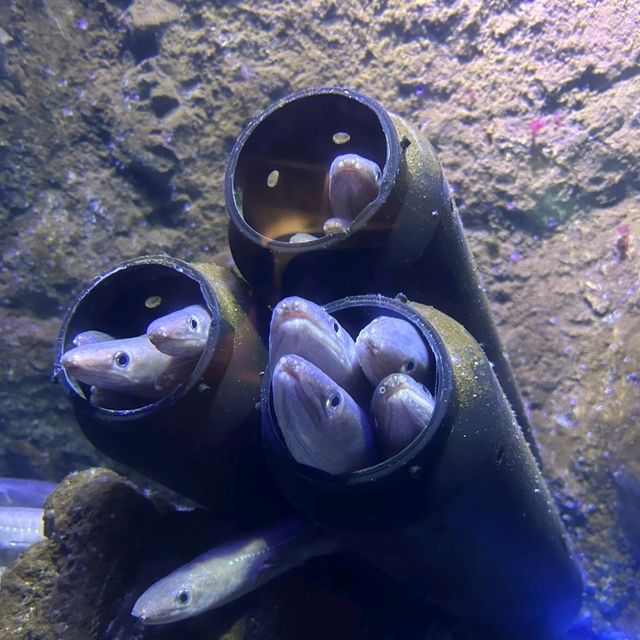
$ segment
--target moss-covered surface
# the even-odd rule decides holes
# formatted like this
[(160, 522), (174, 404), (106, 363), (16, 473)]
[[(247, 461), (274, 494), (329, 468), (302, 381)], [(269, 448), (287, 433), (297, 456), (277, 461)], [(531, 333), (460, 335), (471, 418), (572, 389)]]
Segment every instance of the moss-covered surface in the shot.
[(243, 123), (280, 96), (309, 86), (339, 84), (362, 90), (422, 129), (435, 146), (455, 194), (541, 446), (545, 470), (587, 574), (587, 604), (595, 627), (609, 638), (623, 638), (639, 629), (637, 537), (638, 467), (631, 452), (637, 450), (640, 395), (637, 330), (640, 203), (638, 192), (640, 5), (622, 0), (599, 3), (568, 1), (337, 2), (313, 0), (306, 3), (148, 2), (37, 0), (0, 6), (0, 208), (2, 269), (0, 273), (0, 351), (5, 379), (0, 386), (0, 474), (56, 478), (101, 459), (79, 436), (62, 392), (48, 383), (54, 343), (64, 308), (87, 279), (123, 259), (160, 250), (185, 259), (205, 259), (226, 246), (226, 229), (222, 185), (226, 156)]
[[(179, 511), (153, 494), (142, 495), (129, 481), (107, 469), (94, 468), (68, 476), (47, 500), (45, 511), (45, 542), (34, 545), (3, 573), (0, 591), (0, 635), (1, 639), (64, 640), (223, 640), (301, 638), (388, 639), (409, 637), (407, 633), (437, 633), (443, 624), (436, 612), (412, 603), (379, 572), (351, 554), (315, 559), (302, 568), (276, 579), (268, 586), (222, 608), (172, 625), (145, 626), (129, 614), (137, 598), (152, 583), (195, 556), (239, 533), (230, 523), (205, 511)], [(465, 631), (460, 640), (475, 640)]]
[[(48, 499), (45, 508), (45, 541), (33, 546), (3, 574), (0, 592), (0, 637), (7, 640), (21, 638), (85, 640), (94, 639), (174, 638), (176, 633), (185, 633), (183, 637), (232, 639), (245, 637), (238, 631), (246, 626), (245, 611), (235, 606), (207, 621), (208, 633), (191, 635), (190, 631), (199, 627), (188, 623), (174, 628), (160, 627), (150, 632), (129, 615), (133, 604), (140, 593), (155, 580), (189, 559), (194, 550), (201, 551), (234, 533), (229, 525), (205, 512), (178, 512), (160, 499), (143, 495), (128, 481), (107, 469), (94, 468), (68, 476)], [(226, 633), (235, 627), (236, 633)]]

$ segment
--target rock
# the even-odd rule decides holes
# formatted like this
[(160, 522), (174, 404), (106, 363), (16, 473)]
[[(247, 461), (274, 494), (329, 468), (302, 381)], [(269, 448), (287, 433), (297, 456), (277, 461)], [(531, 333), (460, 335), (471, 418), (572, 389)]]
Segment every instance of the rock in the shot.
[(136, 0), (125, 13), (123, 18), (130, 28), (125, 41), (125, 46), (133, 55), (137, 63), (155, 56), (159, 53), (160, 45), (161, 28), (177, 19), (180, 14), (180, 7), (164, 0)]
[(45, 506), (45, 540), (29, 548), (2, 576), (0, 595), (0, 639), (7, 640), (169, 640), (184, 638), (191, 640), (259, 640), (289, 638), (371, 640), (408, 637), (420, 628), (422, 636), (444, 640), (486, 640), (462, 628), (452, 635), (438, 614), (401, 590), (382, 572), (351, 553), (317, 558), (234, 602), (191, 619), (167, 625), (145, 626), (129, 614), (139, 595), (154, 582), (201, 553), (239, 534), (231, 523), (202, 510), (180, 511), (155, 494), (144, 494), (124, 478), (107, 469), (95, 468), (69, 475), (47, 499)]
[[(636, 313), (629, 313), (617, 321), (611, 347), (612, 354), (611, 359), (618, 375), (617, 394), (617, 403), (618, 411), (615, 415), (616, 422), (613, 442), (615, 442), (613, 464), (614, 477), (620, 489), (629, 495), (634, 495), (640, 507), (640, 375), (638, 354), (640, 354), (640, 319)], [(640, 534), (640, 519), (637, 524), (638, 534)]]
[(152, 90), (150, 98), (150, 106), (155, 115), (159, 118), (163, 118), (164, 117), (180, 106), (180, 102), (172, 88), (165, 86), (161, 86)]
[[(35, 638), (42, 640), (132, 639), (145, 637), (169, 638), (176, 629), (147, 636), (147, 631), (129, 615), (136, 598), (149, 584), (233, 531), (204, 511), (177, 511), (158, 497), (143, 495), (133, 484), (108, 469), (94, 468), (68, 476), (48, 498), (45, 505), (45, 541), (30, 548), (2, 575), (0, 636), (3, 640)], [(222, 637), (224, 629), (238, 621), (241, 615), (232, 607), (227, 613), (206, 621), (214, 638)]]
[[(620, 501), (620, 515), (621, 521), (629, 537), (640, 550), (640, 469), (636, 462), (629, 465), (625, 464), (620, 465), (613, 473), (617, 488)], [(629, 447), (630, 451), (640, 456), (640, 437), (636, 437), (631, 443), (623, 441), (624, 445)]]
[(173, 21), (180, 15), (180, 8), (176, 5), (165, 0), (136, 0), (128, 10), (132, 26), (137, 29), (143, 29), (156, 28)]
[[(392, 0), (371, 9), (372, 3), (182, 3), (160, 0), (48, 1), (35, 11), (30, 3), (13, 2), (0, 31), (0, 165), (3, 172), (0, 193), (0, 330), (4, 381), (1, 385), (0, 473), (18, 471), (56, 480), (73, 469), (102, 462), (81, 436), (63, 393), (49, 384), (47, 375), (64, 308), (93, 276), (134, 255), (162, 252), (187, 260), (205, 260), (226, 247), (227, 228), (222, 185), (228, 154), (244, 123), (289, 91), (329, 84), (351, 87), (374, 97), (386, 108), (420, 129), (434, 145), (457, 200), (519, 384), (531, 411), (547, 478), (561, 480), (581, 504), (598, 506), (583, 525), (568, 528), (592, 586), (586, 599), (600, 638), (635, 637), (640, 621), (639, 599), (635, 596), (620, 614), (617, 605), (600, 614), (611, 587), (636, 594), (640, 570), (637, 547), (630, 545), (632, 512), (638, 498), (623, 489), (638, 473), (618, 449), (638, 426), (638, 344), (631, 342), (613, 352), (617, 328), (638, 312), (640, 120), (638, 71), (640, 3), (627, 0), (526, 2), (458, 0), (436, 3)], [(265, 606), (255, 624), (268, 620), (272, 610)], [(47, 564), (42, 577), (31, 573), (35, 586), (47, 578)], [(618, 227), (631, 229), (624, 246)]]
[(127, 547), (127, 541), (135, 539), (134, 532), (152, 518), (155, 511), (151, 502), (138, 493), (133, 486), (110, 471), (95, 469), (67, 477), (47, 500), (45, 507), (45, 541), (33, 546), (3, 574), (3, 587), (0, 593), (0, 608), (3, 612), (0, 628), (0, 638), (19, 638), (23, 637), (83, 639), (89, 638), (96, 606), (102, 586), (114, 565)]
[(13, 40), (12, 36), (5, 31), (4, 29), (0, 28), (0, 45), (4, 46), (10, 44)]
[(635, 546), (636, 554), (640, 559), (640, 377), (638, 369), (640, 349), (640, 319), (636, 315), (621, 319), (616, 337), (619, 341), (616, 355), (618, 360), (620, 376), (618, 397), (619, 415), (618, 423), (615, 427), (615, 432), (619, 439), (614, 454), (612, 471), (618, 493), (620, 520), (629, 538)]

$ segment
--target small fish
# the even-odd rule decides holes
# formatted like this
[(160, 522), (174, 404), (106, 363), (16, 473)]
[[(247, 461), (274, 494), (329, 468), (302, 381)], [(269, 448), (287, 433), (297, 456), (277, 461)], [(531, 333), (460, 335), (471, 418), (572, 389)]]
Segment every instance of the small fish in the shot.
[(159, 318), (150, 323), (146, 332), (149, 339), (156, 348), (162, 352), (169, 355), (184, 358), (196, 358), (201, 354), (205, 347), (208, 339), (211, 322), (211, 315), (202, 305), (191, 305)]
[(315, 365), (358, 400), (369, 400), (371, 391), (358, 362), (354, 340), (337, 321), (320, 306), (308, 300), (295, 296), (291, 296), (280, 301), (274, 308), (270, 326), (269, 347), (270, 361), (274, 364), (283, 356), (289, 354), (297, 354)]
[(131, 613), (145, 624), (162, 624), (192, 617), (232, 601), (268, 582), (280, 574), (304, 563), (311, 558), (341, 550), (341, 544), (338, 539), (324, 534), (314, 527), (298, 519), (292, 519), (274, 525), (232, 542), (211, 549), (152, 585), (137, 600)]
[(378, 196), (382, 173), (380, 167), (374, 162), (356, 154), (351, 153), (337, 156), (332, 162), (329, 172), (329, 199), (331, 211), (335, 217), (345, 218), (352, 220), (370, 203)]
[(20, 507), (0, 507), (0, 564), (7, 564), (13, 561), (17, 556), (31, 545), (44, 539), (44, 529), (43, 516), (44, 512), (42, 508)]
[(64, 353), (61, 359), (61, 365), (74, 377), (85, 384), (92, 385), (99, 389), (106, 389), (149, 398), (158, 398), (166, 394), (186, 378), (193, 368), (193, 359), (176, 358), (162, 353), (151, 343), (146, 335), (137, 337), (87, 344), (72, 349)]
[(77, 347), (82, 345), (108, 341), (115, 339), (110, 335), (101, 331), (89, 330), (80, 333), (75, 336), (72, 341), (73, 345)]
[(0, 506), (42, 507), (47, 496), (58, 486), (54, 483), (38, 480), (24, 479), (4, 477), (0, 477)]
[(384, 378), (393, 373), (405, 373), (422, 383), (426, 383), (430, 359), (429, 351), (424, 341), (414, 326), (409, 322), (405, 320), (388, 316), (379, 316), (362, 329), (356, 339), (355, 346), (360, 366), (371, 383), (374, 387)]
[(272, 376), (273, 404), (279, 427), (289, 451), (298, 462), (320, 469), (331, 474), (342, 474), (373, 465), (377, 462), (377, 452), (369, 419), (363, 410), (345, 390), (317, 367), (298, 355), (284, 355), (276, 364)]
[(415, 439), (427, 426), (431, 418), (435, 405), (435, 401), (428, 389), (408, 375), (400, 373), (395, 373), (383, 379), (374, 392), (371, 404), (371, 412), (373, 419), (373, 428), (385, 460), (403, 449)]
[[(122, 403), (122, 397), (121, 393), (99, 388), (92, 384), (89, 391), (89, 400), (92, 406), (115, 409), (116, 408), (124, 409), (129, 407), (129, 399)], [(95, 330), (89, 330), (80, 333), (75, 336), (72, 342), (76, 347), (91, 344), (115, 340), (115, 338), (109, 334)]]

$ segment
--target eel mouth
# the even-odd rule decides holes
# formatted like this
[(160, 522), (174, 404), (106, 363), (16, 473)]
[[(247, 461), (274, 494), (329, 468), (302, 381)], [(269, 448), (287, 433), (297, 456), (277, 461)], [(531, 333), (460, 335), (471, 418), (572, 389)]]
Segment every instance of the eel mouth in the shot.
[[(271, 332), (273, 334), (275, 330), (281, 330), (285, 325), (292, 324), (292, 331), (300, 331), (303, 325), (312, 330), (314, 336), (318, 335), (324, 338), (328, 334), (326, 324), (322, 318), (317, 317), (304, 302), (300, 300), (291, 300), (279, 304), (272, 317)], [(334, 350), (331, 346), (334, 340), (329, 340), (321, 339), (323, 343)]]

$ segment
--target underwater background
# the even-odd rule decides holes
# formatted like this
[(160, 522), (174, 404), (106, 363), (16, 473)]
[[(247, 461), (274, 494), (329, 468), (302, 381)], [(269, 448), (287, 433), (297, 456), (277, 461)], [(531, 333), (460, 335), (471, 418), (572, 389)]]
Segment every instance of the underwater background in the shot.
[[(94, 450), (81, 435), (64, 392), (49, 381), (57, 336), (65, 309), (88, 280), (119, 262), (139, 255), (165, 252), (180, 259), (204, 261), (227, 251), (223, 182), (228, 153), (245, 123), (278, 98), (307, 87), (337, 85), (364, 92), (423, 131), (435, 148), (450, 183), (540, 447), (544, 472), (583, 568), (586, 587), (584, 615), (570, 638), (640, 638), (639, 566), (640, 522), (640, 190), (640, 5), (629, 0), (440, 1), (309, 2), (84, 2), (56, 0), (9, 2), (0, 3), (0, 199), (1, 233), (0, 310), (2, 381), (0, 385), (0, 475), (60, 480), (69, 472), (101, 464), (135, 477)], [(408, 614), (376, 575), (358, 568), (380, 592), (372, 596), (339, 562), (314, 562), (305, 572), (286, 577), (250, 597), (176, 636), (153, 627), (142, 637), (237, 638), (296, 637), (449, 638), (449, 628), (431, 629), (428, 621), (407, 622)], [(70, 585), (65, 597), (77, 620), (34, 592), (52, 569), (44, 564), (31, 568), (29, 593), (20, 581), (0, 588), (0, 638), (88, 638), (85, 611), (95, 605), (90, 589), (81, 595)], [(290, 621), (290, 606), (310, 606), (308, 626), (332, 615), (348, 622), (330, 625), (322, 637)], [(376, 620), (357, 636), (358, 622), (387, 598), (391, 599), (387, 621)], [(335, 593), (326, 593), (327, 574), (342, 587)], [(126, 484), (103, 472), (134, 503)]]

